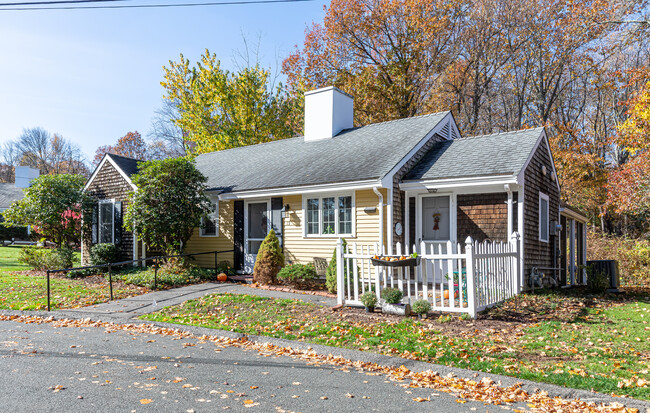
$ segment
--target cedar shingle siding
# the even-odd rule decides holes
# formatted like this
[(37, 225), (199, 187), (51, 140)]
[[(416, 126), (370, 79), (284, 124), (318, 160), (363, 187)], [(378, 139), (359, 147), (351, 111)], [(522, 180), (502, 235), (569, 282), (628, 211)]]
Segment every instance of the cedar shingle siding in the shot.
[(457, 195), (457, 238), (462, 244), (469, 235), (475, 240), (481, 242), (485, 240), (500, 241), (507, 241), (509, 237), (507, 233), (507, 193), (492, 193), (488, 194)]
[[(101, 169), (97, 173), (91, 184), (86, 191), (88, 194), (98, 200), (108, 199), (112, 199), (117, 202), (122, 202), (122, 217), (124, 217), (126, 211), (128, 195), (132, 188), (129, 184), (110, 162), (105, 162)], [(122, 230), (121, 244), (118, 247), (121, 253), (121, 260), (127, 260), (132, 259), (133, 251), (133, 234), (123, 229)], [(89, 259), (89, 251), (92, 246), (91, 239), (84, 238), (83, 243), (84, 254), (83, 252), (84, 263), (87, 263)]]
[[(433, 147), (435, 143), (441, 142), (445, 140), (445, 138), (437, 133), (436, 132), (416, 154), (407, 161), (394, 176), (393, 181), (393, 220), (394, 224), (400, 222), (404, 227), (405, 218), (404, 209), (405, 199), (405, 195), (404, 191), (399, 190), (399, 184), (402, 179)], [(394, 226), (392, 229), (387, 229), (393, 231), (393, 246), (394, 248), (397, 242), (404, 245), (404, 231), (400, 237), (395, 232)], [(411, 220), (414, 220), (414, 216), (411, 216)], [(413, 242), (413, 238), (411, 238), (411, 242)], [(448, 122), (448, 127), (451, 127)]]
[[(528, 288), (528, 277), (532, 267), (543, 268), (554, 268), (558, 266), (553, 261), (553, 250), (557, 244), (557, 237), (551, 223), (559, 219), (559, 206), (560, 196), (557, 185), (552, 178), (552, 166), (547, 141), (543, 139), (532, 158), (525, 172), (524, 179), (524, 257), (525, 261), (524, 278), (524, 288)], [(539, 191), (549, 196), (549, 243), (539, 241)], [(547, 172), (545, 177), (542, 172), (542, 166), (546, 166)], [(541, 270), (548, 275), (552, 275), (552, 270)]]

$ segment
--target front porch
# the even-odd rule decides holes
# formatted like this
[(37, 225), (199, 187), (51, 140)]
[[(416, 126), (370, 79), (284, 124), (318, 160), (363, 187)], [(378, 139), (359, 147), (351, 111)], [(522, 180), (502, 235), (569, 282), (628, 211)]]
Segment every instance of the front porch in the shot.
[[(418, 300), (428, 300), (434, 311), (466, 313), (473, 317), (479, 312), (519, 293), (521, 282), (519, 238), (518, 233), (513, 233), (510, 242), (475, 241), (469, 236), (463, 245), (450, 242), (426, 245), (422, 240), (418, 253), (418, 263), (413, 267), (393, 267), (381, 265), (372, 262), (372, 257), (383, 255), (378, 244), (371, 246), (359, 246), (355, 243), (351, 243), (351, 249), (344, 250), (341, 240), (337, 246), (337, 263), (345, 263), (337, 265), (337, 279), (338, 303), (355, 306), (361, 306), (360, 296), (367, 291), (373, 291), (379, 299), (382, 289), (389, 287), (399, 288), (404, 294), (403, 303), (411, 304)], [(403, 256), (401, 245), (398, 243), (395, 257)], [(409, 255), (408, 247), (403, 255)]]

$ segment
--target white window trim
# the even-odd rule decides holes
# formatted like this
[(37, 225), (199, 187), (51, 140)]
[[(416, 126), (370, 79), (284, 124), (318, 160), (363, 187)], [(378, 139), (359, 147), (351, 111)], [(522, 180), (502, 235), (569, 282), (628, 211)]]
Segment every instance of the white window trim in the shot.
[(97, 238), (98, 244), (101, 244), (102, 236), (102, 211), (101, 204), (112, 204), (111, 212), (112, 216), (111, 237), (111, 244), (115, 244), (115, 199), (104, 199), (98, 201), (97, 231)]
[[(302, 196), (302, 211), (303, 223), (302, 227), (303, 233), (303, 238), (326, 238), (335, 239), (343, 237), (350, 238), (356, 238), (356, 201), (354, 192), (337, 192), (333, 193), (329, 193), (305, 195)], [(335, 205), (335, 234), (320, 234), (322, 222), (322, 198), (336, 198)], [(339, 206), (338, 198), (349, 196), (351, 197), (352, 221), (352, 234), (339, 234)], [(319, 234), (307, 234), (307, 199), (319, 199), (319, 223), (318, 221)]]
[(214, 205), (215, 209), (214, 216), (215, 214), (215, 234), (204, 234), (204, 230), (203, 226), (205, 217), (201, 217), (201, 227), (199, 233), (200, 237), (210, 238), (214, 238), (219, 236), (219, 231), (220, 227), (219, 223), (220, 219), (219, 218), (220, 214), (219, 207), (219, 202), (218, 198), (212, 198), (211, 201)]
[[(539, 191), (539, 202), (538, 200), (539, 216), (538, 235), (539, 241), (546, 243), (550, 242), (549, 241), (550, 235), (550, 205), (549, 196)], [(545, 239), (542, 238), (542, 199), (546, 201), (546, 219), (547, 223), (546, 234), (547, 238)]]

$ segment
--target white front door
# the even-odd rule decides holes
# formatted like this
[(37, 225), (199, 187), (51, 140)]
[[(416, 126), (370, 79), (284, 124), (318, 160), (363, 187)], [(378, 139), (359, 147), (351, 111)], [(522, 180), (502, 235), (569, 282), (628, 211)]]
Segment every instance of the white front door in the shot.
[[(433, 250), (433, 254), (438, 254), (453, 253), (453, 251), (447, 251), (447, 242), (455, 238), (455, 232), (452, 224), (455, 217), (453, 213), (451, 199), (451, 195), (423, 195), (419, 197), (417, 218), (416, 236), (418, 240), (417, 248), (421, 249), (421, 242), (424, 242), (427, 254)], [(439, 262), (440, 266), (432, 267), (427, 269), (430, 275), (433, 271), (435, 283), (439, 283), (443, 282), (442, 276), (448, 272), (447, 262)], [(429, 261), (428, 265), (432, 266)]]
[(245, 236), (244, 245), (244, 272), (248, 274), (252, 274), (258, 250), (262, 242), (266, 236), (270, 227), (270, 201), (247, 202), (244, 220), (244, 232)]

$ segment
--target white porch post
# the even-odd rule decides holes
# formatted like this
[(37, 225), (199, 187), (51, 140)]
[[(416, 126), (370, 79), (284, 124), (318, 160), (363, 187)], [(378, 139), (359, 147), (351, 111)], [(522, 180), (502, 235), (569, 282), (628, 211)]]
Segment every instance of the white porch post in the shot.
[(512, 209), (513, 205), (513, 194), (511, 190), (509, 185), (506, 185), (507, 197), (507, 232), (509, 236), (513, 234), (514, 230), (513, 213)]
[(520, 236), (520, 246), (519, 263), (520, 267), (519, 276), (519, 291), (524, 287), (525, 258), (525, 248), (524, 213), (524, 193), (525, 189), (524, 185), (521, 185), (518, 191), (517, 209), (518, 215), (518, 227), (517, 231)]
[(405, 191), (404, 215), (405, 219), (403, 229), (405, 249), (405, 252), (413, 253), (410, 243), (410, 219), (409, 196), (409, 192)]

